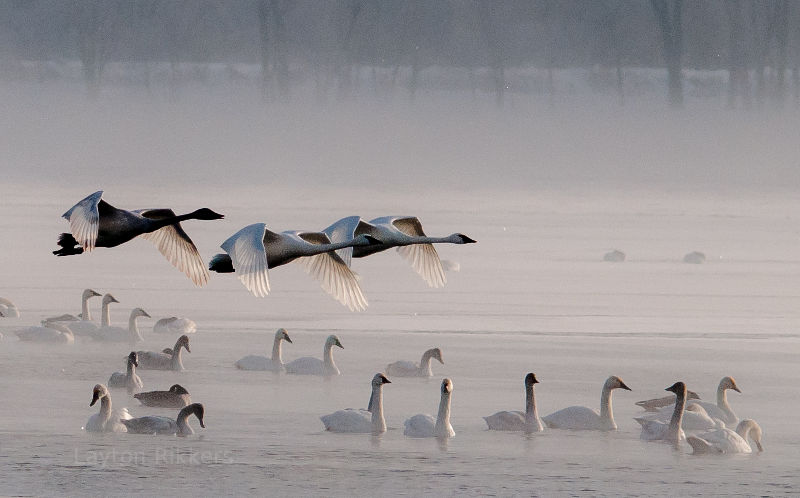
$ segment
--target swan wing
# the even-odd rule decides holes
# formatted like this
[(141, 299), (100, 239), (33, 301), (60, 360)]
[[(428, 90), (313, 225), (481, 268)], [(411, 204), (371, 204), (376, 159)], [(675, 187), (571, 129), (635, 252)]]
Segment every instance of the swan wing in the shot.
[(404, 423), (404, 435), (410, 437), (434, 437), (436, 420), (433, 416), (426, 414), (417, 414), (408, 419)]
[(419, 366), (410, 361), (397, 361), (387, 365), (386, 370), (386, 374), (389, 376), (419, 376)]
[(248, 355), (236, 361), (235, 365), (238, 369), (243, 370), (261, 371), (270, 370), (272, 365), (271, 359), (264, 356), (254, 355)]
[(120, 421), (126, 426), (128, 432), (142, 434), (174, 434), (178, 432), (178, 429), (176, 421), (167, 417), (159, 416), (147, 416)]
[(371, 413), (362, 409), (345, 409), (326, 415), (320, 417), (327, 431), (335, 432), (354, 433), (367, 433), (372, 432)]
[(420, 275), (430, 287), (437, 288), (442, 287), (446, 284), (446, 279), (439, 255), (435, 248), (432, 244), (425, 243), (397, 247), (397, 251), (404, 259), (410, 263), (414, 271)]
[(596, 410), (582, 406), (570, 406), (546, 416), (542, 418), (543, 422), (550, 428), (562, 429), (585, 430), (592, 430), (602, 428), (600, 415)]
[(351, 270), (343, 260), (332, 251), (311, 256), (303, 257), (296, 260), (310, 276), (319, 282), (323, 290), (352, 311), (364, 311), (368, 304), (359, 283), (359, 276)]
[[(336, 243), (346, 242), (353, 239), (356, 235), (356, 233), (360, 226), (369, 227), (359, 216), (350, 216), (337, 221), (322, 231), (329, 237), (331, 242)], [(344, 262), (349, 267), (351, 264), (353, 250), (351, 246), (337, 250), (336, 253)]]
[(245, 227), (223, 242), (221, 246), (230, 256), (237, 275), (242, 284), (254, 295), (258, 297), (264, 297), (269, 294), (270, 290), (268, 275), (268, 264), (264, 242), (264, 238), (268, 231), (264, 223), (257, 223)]
[(686, 439), (692, 447), (695, 453), (722, 453), (726, 454), (735, 453), (752, 453), (752, 448), (741, 436), (731, 429), (723, 428), (699, 434), (695, 436), (690, 436)]
[(95, 246), (98, 234), (99, 226), (99, 206), (102, 197), (103, 191), (97, 191), (79, 202), (61, 216), (70, 222), (70, 230), (73, 236), (85, 251), (92, 251)]
[(487, 424), (489, 430), (521, 431), (525, 429), (525, 414), (520, 411), (501, 411), (484, 418)]
[(302, 357), (286, 364), (285, 367), (287, 373), (305, 375), (325, 375), (324, 363), (322, 360), (312, 357)]

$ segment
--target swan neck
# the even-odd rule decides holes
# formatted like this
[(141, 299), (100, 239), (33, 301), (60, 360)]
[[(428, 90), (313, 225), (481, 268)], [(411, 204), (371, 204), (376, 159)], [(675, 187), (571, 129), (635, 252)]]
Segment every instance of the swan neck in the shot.
[(323, 356), (324, 368), (326, 372), (329, 372), (337, 370), (337, 368), (333, 360), (333, 355), (332, 351), (333, 347), (333, 344), (326, 344), (325, 347)]
[(173, 349), (173, 353), (171, 358), (172, 368), (174, 370), (183, 370), (181, 351), (185, 345), (179, 339), (176, 343)]
[(606, 386), (604, 386), (601, 397), (601, 421), (605, 428), (610, 429), (616, 429), (617, 427), (613, 417), (612, 396), (613, 390)]
[(674, 410), (670, 420), (668, 438), (672, 440), (678, 441), (680, 437), (680, 433), (682, 424), (682, 419), (684, 414), (686, 399), (686, 395), (685, 390), (676, 393), (676, 401)]
[(724, 387), (720, 386), (717, 391), (716, 396), (717, 406), (721, 409), (727, 413), (733, 413), (728, 403), (727, 398), (727, 391)]
[(81, 315), (81, 319), (85, 321), (91, 320), (91, 317), (89, 309), (88, 302), (90, 296), (86, 295), (87, 296), (82, 296)]
[(106, 327), (110, 327), (110, 302), (103, 302), (101, 309), (101, 326)]
[(139, 331), (136, 319), (138, 316), (132, 313), (129, 319), (130, 341), (132, 345), (139, 341), (144, 341)]
[(193, 430), (191, 428), (188, 424), (187, 420), (191, 412), (190, 406), (184, 407), (179, 413), (177, 417), (176, 422), (178, 429), (178, 434), (193, 434)]
[(434, 430), (435, 436), (440, 437), (447, 437), (451, 435), (450, 413), (451, 397), (451, 393), (443, 392), (441, 397), (438, 414)]
[(525, 421), (526, 431), (541, 431), (543, 428), (538, 414), (538, 410), (535, 402), (534, 385), (526, 386), (526, 398)]
[(276, 336), (273, 345), (272, 354), (271, 359), (274, 364), (283, 365), (282, 358), (282, 350), (281, 346), (282, 338)]
[(110, 397), (107, 395), (101, 398), (100, 415), (102, 421), (104, 427), (106, 423), (111, 417), (112, 406)]
[(382, 393), (382, 385), (374, 385), (372, 388), (372, 394), (369, 407), (371, 412), (372, 433), (375, 434), (386, 432), (386, 425), (383, 412)]
[(133, 362), (129, 360), (127, 363), (127, 366), (126, 379), (128, 379), (132, 378), (135, 373), (135, 366)]
[(432, 360), (432, 356), (430, 352), (426, 351), (422, 356), (419, 367), (420, 375), (431, 377), (433, 375), (432, 370), (431, 364)]

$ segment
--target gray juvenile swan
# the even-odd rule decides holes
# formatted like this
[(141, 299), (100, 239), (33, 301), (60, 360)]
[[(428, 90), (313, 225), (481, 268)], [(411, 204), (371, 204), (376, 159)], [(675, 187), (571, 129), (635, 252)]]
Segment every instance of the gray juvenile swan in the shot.
[(182, 386), (178, 384), (173, 384), (168, 391), (153, 391), (134, 394), (133, 397), (139, 400), (142, 405), (154, 407), (173, 408), (182, 408), (192, 403), (189, 392)]
[(692, 436), (687, 436), (687, 441), (693, 449), (693, 454), (721, 454), (744, 453), (752, 453), (752, 448), (748, 441), (748, 437), (754, 442), (759, 452), (763, 451), (762, 441), (762, 431), (759, 425), (751, 419), (745, 419), (738, 424), (735, 431), (727, 428), (722, 428)]
[(368, 246), (379, 242), (368, 236), (360, 236), (333, 244), (326, 234), (321, 232), (289, 231), (278, 233), (268, 230), (264, 223), (256, 223), (243, 228), (223, 242), (221, 246), (228, 254), (218, 254), (211, 259), (209, 270), (221, 273), (236, 272), (240, 281), (254, 296), (263, 297), (270, 293), (268, 270), (297, 260), (303, 265), (306, 272), (319, 281), (323, 290), (352, 311), (366, 310), (367, 302), (358, 283), (358, 277), (333, 251), (340, 248), (356, 246)]
[(519, 411), (501, 411), (484, 418), (487, 424), (489, 430), (517, 431), (534, 432), (540, 432), (544, 429), (542, 423), (539, 418), (535, 400), (534, 386), (538, 381), (533, 373), (528, 373), (524, 379), (526, 395), (526, 408), (525, 412)]
[(341, 242), (365, 234), (373, 237), (381, 243), (362, 247), (343, 248), (336, 252), (349, 267), (353, 258), (360, 258), (395, 247), (400, 255), (410, 263), (412, 267), (426, 282), (431, 287), (443, 287), (446, 281), (441, 261), (433, 244), (438, 243), (467, 244), (477, 242), (468, 236), (458, 233), (445, 237), (427, 237), (418, 218), (407, 216), (394, 216), (380, 217), (366, 222), (356, 215), (338, 220), (322, 231), (334, 242)]
[(432, 377), (431, 359), (436, 359), (443, 365), (442, 354), (440, 348), (433, 348), (425, 351), (422, 356), (419, 365), (409, 361), (397, 361), (387, 365), (386, 370), (386, 375), (405, 377)]
[(176, 419), (162, 416), (148, 416), (128, 419), (120, 421), (127, 427), (127, 432), (138, 434), (152, 434), (185, 436), (194, 434), (194, 430), (188, 424), (187, 419), (193, 413), (198, 419), (201, 427), (205, 429), (204, 420), (204, 406), (199, 403), (193, 403), (181, 409), (178, 414)]
[(360, 409), (345, 409), (320, 417), (327, 431), (347, 433), (365, 433), (380, 434), (386, 432), (386, 425), (383, 412), (382, 389), (384, 384), (391, 383), (383, 374), (378, 373), (373, 376), (371, 383), (371, 395), (368, 410)]
[(325, 341), (323, 353), (323, 360), (312, 357), (302, 357), (292, 361), (285, 365), (286, 372), (290, 374), (330, 376), (340, 375), (340, 372), (333, 360), (332, 348), (335, 346), (344, 349), (338, 337), (334, 335), (329, 335)]
[(612, 405), (612, 391), (617, 389), (631, 390), (618, 376), (610, 376), (604, 383), (601, 396), (601, 408), (600, 412), (584, 406), (571, 406), (553, 413), (542, 418), (547, 427), (557, 429), (588, 430), (616, 430), (617, 426), (614, 420)]
[[(672, 395), (635, 402), (636, 405), (639, 406), (648, 412), (659, 412), (661, 408), (671, 405), (674, 405), (676, 397)], [(700, 397), (695, 391), (687, 390), (687, 400), (700, 399)]]
[(101, 402), (99, 413), (90, 416), (84, 428), (88, 432), (127, 432), (127, 428), (120, 421), (132, 418), (126, 408), (116, 410), (112, 410), (112, 406), (111, 397), (105, 385), (98, 384), (93, 387), (93, 396), (89, 406), (93, 406), (98, 400)]
[(128, 395), (137, 392), (143, 388), (143, 383), (141, 379), (136, 373), (136, 368), (139, 364), (137, 354), (136, 352), (131, 352), (126, 359), (126, 373), (116, 372), (111, 375), (108, 382), (108, 387), (115, 388), (127, 388)]
[(185, 348), (188, 353), (191, 353), (188, 336), (182, 335), (177, 340), (174, 346), (169, 352), (137, 351), (141, 369), (184, 371), (181, 355), (181, 350)]
[(144, 341), (139, 331), (136, 319), (140, 317), (145, 317), (149, 318), (150, 316), (146, 311), (140, 308), (135, 308), (130, 312), (129, 325), (127, 329), (121, 327), (103, 326), (95, 332), (91, 334), (92, 338), (98, 341), (111, 342), (127, 342), (133, 346), (135, 343)]
[(248, 355), (238, 360), (235, 364), (238, 369), (247, 370), (281, 372), (286, 370), (282, 359), (282, 354), (281, 341), (286, 341), (292, 343), (287, 331), (283, 328), (279, 328), (275, 333), (271, 358), (258, 355)]
[(434, 437), (441, 438), (450, 438), (455, 436), (455, 432), (450, 422), (450, 417), (451, 397), (453, 389), (453, 383), (448, 377), (442, 380), (441, 389), (441, 394), (439, 408), (436, 420), (431, 415), (423, 414), (418, 414), (411, 417), (404, 422), (404, 435), (416, 438)]
[(116, 208), (102, 200), (103, 191), (98, 191), (88, 196), (64, 213), (63, 217), (69, 221), (71, 233), (61, 233), (57, 244), (62, 248), (52, 253), (58, 256), (74, 255), (92, 251), (96, 247), (114, 247), (140, 236), (153, 242), (161, 253), (177, 268), (184, 273), (197, 285), (204, 285), (208, 279), (208, 272), (194, 244), (180, 226), (180, 222), (191, 219), (204, 220), (224, 219), (224, 216), (204, 207), (191, 213), (177, 216), (171, 209), (147, 209), (130, 211)]

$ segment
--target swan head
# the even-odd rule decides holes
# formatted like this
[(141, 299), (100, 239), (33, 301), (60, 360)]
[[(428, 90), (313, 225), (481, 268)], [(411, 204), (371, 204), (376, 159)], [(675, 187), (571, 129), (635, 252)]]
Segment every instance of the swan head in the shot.
[(202, 208), (197, 210), (192, 213), (192, 218), (200, 220), (212, 220), (223, 219), (224, 215), (217, 213), (212, 210), (208, 208)]
[(96, 384), (93, 389), (93, 396), (89, 406), (93, 406), (97, 401), (103, 398), (108, 396), (108, 391), (105, 385), (101, 384)]
[(443, 395), (452, 393), (453, 389), (453, 384), (451, 380), (452, 379), (446, 378), (442, 381), (441, 387), (441, 391)]
[(534, 384), (539, 383), (534, 373), (528, 373), (525, 377), (525, 384), (527, 388), (527, 386), (531, 386)]
[(277, 340), (278, 339), (284, 340), (288, 342), (288, 343), (292, 343), (292, 341), (288, 334), (288, 332), (283, 328), (279, 328), (276, 332), (275, 336)]
[(439, 361), (442, 364), (444, 364), (442, 356), (442, 353), (440, 348), (433, 348), (429, 350), (430, 356), (430, 357), (435, 359)]
[(755, 442), (759, 452), (763, 452), (763, 447), (761, 443), (762, 435), (762, 431), (759, 425), (753, 419), (743, 419), (737, 426), (735, 432), (741, 436), (742, 438), (746, 440), (748, 436)]
[(631, 390), (624, 382), (620, 377), (616, 376), (610, 376), (605, 383), (604, 389), (612, 390), (615, 389), (622, 389), (626, 390), (631, 391)]
[(191, 353), (191, 351), (189, 345), (189, 338), (187, 335), (183, 335), (179, 337), (178, 341), (177, 341), (179, 346), (183, 346), (187, 351), (187, 352)]
[(735, 391), (741, 393), (741, 392), (736, 383), (733, 377), (727, 376), (722, 378), (719, 385), (719, 389), (722, 390), (730, 389)]
[(132, 364), (137, 367), (139, 366), (138, 360), (138, 356), (136, 352), (132, 351), (127, 357), (127, 362)]
[(674, 393), (679, 396), (685, 396), (686, 392), (686, 386), (684, 382), (678, 381), (671, 386), (665, 389), (666, 390)]
[(119, 302), (114, 296), (109, 293), (108, 293), (103, 296), (102, 303), (103, 304), (115, 303), (119, 303)]
[(186, 394), (188, 395), (189, 393), (184, 387), (178, 384), (174, 384), (169, 388), (169, 392), (176, 394), (182, 395)]
[(204, 420), (204, 406), (200, 403), (194, 403), (186, 407), (189, 409), (189, 413), (193, 413), (198, 419), (201, 427), (205, 429)]
[(326, 340), (325, 346), (329, 348), (330, 347), (337, 346), (343, 349), (343, 347), (339, 339), (336, 335), (330, 335)]
[(380, 386), (384, 384), (391, 383), (389, 379), (385, 377), (385, 375), (381, 373), (376, 373), (378, 374), (375, 374), (372, 380), (372, 386)]
[(454, 240), (455, 243), (460, 244), (465, 244), (476, 243), (477, 241), (465, 235), (460, 233), (456, 233), (451, 236)]
[(92, 297), (101, 296), (101, 294), (92, 289), (85, 289), (82, 293), (82, 300), (86, 300)]
[(133, 317), (144, 317), (151, 318), (151, 317), (146, 311), (141, 308), (136, 308), (132, 310), (131, 315)]

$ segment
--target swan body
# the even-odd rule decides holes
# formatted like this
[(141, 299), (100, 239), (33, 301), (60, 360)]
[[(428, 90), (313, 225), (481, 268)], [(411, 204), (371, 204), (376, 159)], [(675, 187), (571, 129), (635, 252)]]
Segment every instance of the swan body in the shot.
[(674, 404), (673, 413), (668, 423), (663, 422), (656, 420), (650, 420), (639, 417), (634, 419), (641, 425), (640, 439), (650, 441), (665, 441), (677, 445), (681, 439), (685, 439), (685, 434), (682, 428), (682, 420), (684, 415), (686, 402), (686, 385), (682, 382), (677, 382), (664, 390), (674, 392), (676, 396), (676, 403)]
[(126, 359), (126, 373), (118, 372), (113, 373), (109, 379), (108, 383), (108, 387), (115, 388), (127, 388), (128, 395), (137, 392), (143, 388), (143, 383), (141, 379), (136, 373), (135, 369), (139, 364), (137, 354), (136, 352), (131, 352)]
[(271, 358), (258, 355), (248, 355), (238, 360), (235, 364), (238, 369), (245, 370), (267, 371), (278, 372), (286, 371), (282, 358), (282, 354), (281, 341), (286, 341), (292, 343), (287, 331), (283, 328), (279, 328), (276, 332), (274, 337), (272, 354)]
[(175, 335), (183, 335), (195, 333), (197, 329), (196, 322), (187, 318), (169, 317), (160, 319), (156, 322), (153, 328), (154, 333), (167, 333)]
[(349, 266), (352, 258), (360, 258), (395, 247), (400, 255), (410, 263), (412, 267), (426, 282), (431, 287), (443, 287), (446, 281), (441, 261), (433, 244), (440, 243), (466, 244), (477, 242), (465, 235), (456, 233), (446, 237), (427, 237), (418, 218), (407, 216), (391, 216), (376, 218), (367, 222), (356, 216), (351, 216), (339, 220), (323, 230), (334, 243), (352, 239), (360, 235), (369, 235), (378, 240), (381, 244), (339, 249), (336, 254)]
[(761, 442), (762, 436), (762, 431), (759, 425), (754, 421), (750, 419), (745, 419), (738, 424), (735, 431), (727, 428), (721, 428), (711, 431), (687, 437), (687, 441), (693, 449), (693, 454), (721, 454), (744, 453), (752, 453), (752, 448), (748, 441), (748, 437), (754, 442), (759, 452), (763, 451), (763, 447)]
[(139, 362), (142, 369), (159, 370), (167, 370), (180, 371), (184, 370), (181, 355), (181, 350), (185, 348), (188, 353), (191, 353), (188, 336), (182, 335), (177, 340), (170, 353), (147, 351), (137, 351)]
[(136, 342), (141, 342), (144, 340), (139, 332), (136, 319), (140, 317), (145, 317), (149, 318), (150, 316), (146, 311), (140, 308), (134, 308), (131, 312), (129, 319), (129, 325), (127, 329), (120, 327), (108, 326), (104, 326), (100, 328), (95, 332), (91, 334), (92, 338), (98, 341), (111, 342), (127, 342), (134, 346)]
[(455, 437), (455, 432), (450, 422), (450, 418), (451, 396), (453, 388), (453, 384), (450, 379), (446, 378), (442, 381), (440, 403), (437, 418), (424, 414), (415, 415), (408, 419), (404, 423), (404, 435), (409, 437), (420, 438), (432, 437), (443, 438)]
[(71, 322), (69, 326), (74, 335), (85, 335), (84, 330), (90, 329), (97, 330), (97, 325), (90, 320), (92, 320), (88, 303), (89, 299), (101, 295), (92, 289), (83, 289), (81, 296), (81, 313), (77, 315), (65, 314), (58, 316), (48, 318), (44, 321), (53, 322)]
[(16, 318), (20, 317), (18, 309), (14, 303), (7, 299), (0, 297), (0, 317), (7, 318)]
[(526, 408), (525, 412), (519, 411), (501, 411), (484, 418), (487, 424), (489, 430), (517, 431), (534, 432), (539, 432), (543, 431), (543, 426), (538, 414), (535, 402), (534, 386), (538, 381), (533, 373), (528, 373), (525, 378), (526, 402)]
[(45, 326), (32, 326), (15, 332), (20, 341), (29, 342), (45, 343), (56, 344), (74, 344), (74, 336), (70, 329), (62, 324), (50, 322), (45, 322)]
[(194, 430), (188, 424), (187, 420), (190, 414), (194, 414), (198, 419), (201, 427), (205, 429), (204, 420), (204, 408), (202, 404), (198, 403), (194, 403), (184, 407), (180, 410), (176, 419), (162, 416), (148, 416), (128, 419), (120, 421), (126, 426), (128, 433), (143, 434), (149, 434), (170, 435), (175, 434), (179, 436), (185, 436), (194, 434)]
[(88, 196), (67, 211), (63, 216), (70, 223), (70, 233), (61, 233), (57, 244), (62, 248), (52, 253), (58, 256), (74, 255), (92, 251), (96, 247), (115, 247), (139, 236), (153, 242), (161, 253), (177, 268), (184, 273), (197, 285), (204, 285), (208, 279), (208, 272), (194, 244), (181, 227), (180, 222), (191, 219), (206, 220), (217, 220), (225, 217), (207, 208), (203, 208), (188, 214), (178, 216), (170, 209), (145, 209), (132, 211), (115, 208), (102, 199), (103, 191), (98, 191)]
[(153, 391), (134, 394), (134, 398), (138, 399), (142, 405), (154, 407), (173, 408), (182, 408), (192, 403), (189, 392), (179, 384), (175, 384), (167, 391)]
[(112, 410), (112, 406), (111, 397), (105, 385), (98, 384), (93, 387), (93, 396), (89, 406), (92, 406), (99, 400), (101, 404), (99, 413), (90, 416), (84, 428), (87, 432), (127, 432), (127, 428), (120, 421), (132, 418), (126, 409)]
[(290, 374), (307, 375), (332, 376), (340, 375), (340, 372), (333, 360), (332, 348), (335, 346), (344, 349), (338, 337), (334, 335), (329, 335), (324, 344), (323, 358), (322, 360), (312, 357), (302, 357), (285, 364), (286, 372)]
[[(716, 404), (700, 400), (694, 400), (688, 401), (688, 404), (695, 404), (701, 406), (711, 418), (720, 420), (727, 426), (735, 426), (738, 422), (738, 418), (730, 406), (727, 399), (727, 390), (732, 390), (741, 393), (733, 377), (727, 376), (721, 379), (718, 385), (716, 393)], [(672, 412), (674, 408), (674, 404), (665, 406), (659, 410), (659, 418), (662, 419), (668, 414)]]
[(584, 406), (571, 406), (541, 418), (547, 427), (557, 429), (588, 430), (616, 430), (617, 426), (613, 418), (612, 395), (613, 390), (620, 388), (626, 390), (631, 390), (618, 376), (611, 376), (604, 383), (601, 396), (601, 408), (600, 412)]
[[(687, 401), (682, 420), (681, 428), (687, 431), (698, 431), (707, 430), (725, 427), (725, 423), (718, 419), (712, 418), (700, 404), (691, 404)], [(650, 413), (637, 418), (668, 423), (672, 415), (671, 413), (667, 415), (663, 410), (656, 413)], [(673, 412), (674, 410), (674, 402), (673, 404)]]
[(327, 431), (349, 433), (365, 433), (380, 434), (386, 432), (386, 425), (383, 412), (382, 391), (383, 385), (391, 382), (382, 374), (374, 374), (371, 384), (371, 396), (368, 410), (360, 409), (345, 409), (320, 417)]
[(424, 352), (422, 356), (419, 365), (409, 361), (397, 361), (386, 366), (386, 375), (405, 377), (432, 377), (431, 360), (436, 359), (443, 364), (442, 354), (440, 348), (433, 348)]
[(324, 232), (286, 231), (279, 234), (268, 230), (264, 223), (257, 223), (245, 227), (224, 241), (221, 246), (227, 254), (217, 254), (210, 262), (209, 270), (223, 273), (236, 272), (240, 281), (254, 296), (263, 297), (270, 293), (268, 270), (297, 260), (311, 276), (319, 281), (323, 290), (352, 311), (366, 309), (367, 302), (358, 282), (358, 277), (334, 251), (345, 247), (360, 246), (367, 246), (378, 243), (374, 238), (365, 235), (333, 243)]
[[(640, 401), (634, 403), (638, 406), (649, 412), (657, 412), (665, 406), (674, 405), (676, 397), (673, 395), (669, 395), (663, 397)], [(700, 397), (695, 391), (687, 390), (687, 401), (695, 399), (700, 399)]]
[(110, 304), (120, 302), (112, 295), (108, 293), (102, 296), (101, 307), (101, 314), (100, 327), (88, 318), (83, 317), (89, 316), (88, 305), (85, 313), (80, 314), (77, 320), (71, 320), (68, 326), (77, 336), (91, 336), (96, 333), (102, 327), (110, 327)]

